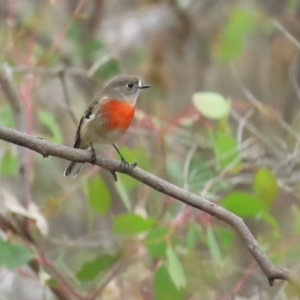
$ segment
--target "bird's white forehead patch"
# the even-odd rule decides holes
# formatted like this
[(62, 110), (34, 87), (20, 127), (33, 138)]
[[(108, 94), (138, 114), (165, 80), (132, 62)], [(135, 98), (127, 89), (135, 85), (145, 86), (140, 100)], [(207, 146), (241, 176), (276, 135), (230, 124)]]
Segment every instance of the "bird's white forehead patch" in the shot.
[(142, 83), (141, 80), (139, 80), (138, 85), (138, 87), (142, 87)]

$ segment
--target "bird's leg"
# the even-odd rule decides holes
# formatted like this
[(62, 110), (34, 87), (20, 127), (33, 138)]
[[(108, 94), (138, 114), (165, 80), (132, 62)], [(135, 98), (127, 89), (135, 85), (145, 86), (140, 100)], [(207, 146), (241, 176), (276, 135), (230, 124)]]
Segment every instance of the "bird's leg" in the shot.
[(127, 164), (125, 165), (129, 165), (129, 164), (122, 155), (121, 153), (115, 144), (113, 144), (113, 146), (119, 155), (121, 159), (122, 163)]
[(129, 164), (122, 155), (119, 150), (115, 144), (112, 144), (114, 148), (115, 148), (121, 159), (121, 163), (123, 164), (124, 168), (125, 171), (125, 168), (129, 167), (133, 168), (137, 166), (137, 162), (136, 162)]
[(92, 142), (90, 142), (91, 148), (91, 156), (92, 164), (93, 166), (96, 162), (96, 153), (94, 148)]

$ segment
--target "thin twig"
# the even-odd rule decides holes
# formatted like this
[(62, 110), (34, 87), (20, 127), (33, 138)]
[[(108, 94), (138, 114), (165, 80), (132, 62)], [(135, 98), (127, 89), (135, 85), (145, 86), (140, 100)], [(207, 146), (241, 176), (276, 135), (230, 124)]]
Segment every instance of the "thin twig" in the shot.
[(95, 62), (90, 68), (87, 72), (88, 77), (92, 77), (96, 72), (98, 70), (105, 64), (111, 60), (112, 60), (112, 56), (108, 54), (101, 57), (97, 60)]
[(290, 41), (299, 49), (300, 49), (300, 43), (286, 28), (280, 23), (276, 20), (274, 18), (273, 23), (278, 30), (285, 35), (286, 38)]
[[(50, 288), (50, 289), (55, 296), (60, 300), (69, 300), (69, 295), (67, 295), (67, 293), (59, 287), (55, 286), (51, 287)], [(28, 262), (28, 266), (29, 266), (31, 270), (37, 274), (39, 274), (40, 269), (39, 264), (36, 259), (35, 259)], [(50, 275), (50, 272), (49, 273)]]
[[(252, 256), (254, 258), (269, 281), (270, 285), (274, 284), (275, 279), (287, 280), (294, 283), (299, 286), (299, 280), (293, 272), (285, 268), (274, 266), (259, 245), (242, 219), (224, 208), (204, 198), (183, 189), (137, 167), (124, 169), (120, 162), (113, 159), (97, 158), (95, 164), (109, 171), (119, 172), (124, 173), (149, 186), (158, 191), (205, 212), (225, 222), (235, 229)], [(16, 130), (2, 126), (0, 126), (0, 139), (28, 148), (39, 153), (44, 156), (53, 156), (62, 158), (68, 160), (83, 163), (92, 163), (90, 152), (86, 150), (81, 150), (59, 145), (42, 140)]]
[(220, 172), (218, 174), (216, 177), (214, 177), (207, 181), (201, 192), (201, 196), (206, 197), (208, 193), (209, 189), (210, 190), (214, 183), (218, 182), (230, 171), (239, 163), (241, 159), (239, 155), (237, 155), (235, 159), (227, 166)]
[(12, 73), (29, 73), (41, 75), (46, 76), (55, 77), (59, 75), (62, 71), (66, 74), (72, 76), (78, 76), (88, 78), (90, 77), (87, 71), (83, 69), (79, 68), (71, 67), (61, 65), (56, 67), (50, 68), (35, 67), (20, 66), (11, 68)]
[[(282, 153), (278, 150), (274, 143), (271, 143), (256, 127), (249, 123), (245, 123), (245, 125), (244, 127), (251, 132), (263, 142), (268, 148), (270, 152), (274, 152), (273, 153), (276, 157), (280, 158), (282, 157)], [(236, 110), (232, 109), (231, 110), (230, 115), (238, 122), (240, 122), (242, 118), (238, 112)]]
[(76, 127), (78, 123), (78, 122), (76, 117), (72, 108), (72, 103), (71, 103), (67, 88), (65, 77), (65, 73), (63, 70), (60, 74), (59, 72), (59, 76), (62, 86), (64, 97), (67, 107), (69, 113), (75, 125)]
[(93, 76), (96, 72), (98, 70), (109, 61), (113, 59), (114, 58), (110, 55), (108, 54), (101, 57), (92, 65), (90, 69), (86, 71), (86, 70), (80, 68), (61, 65), (56, 66), (51, 68), (47, 67), (48, 68), (38, 67), (19, 66), (15, 67), (6, 67), (13, 73), (21, 73), (19, 74), (28, 73), (36, 74), (40, 75), (54, 77), (59, 76), (62, 72), (64, 75), (73, 76), (78, 76), (88, 78), (92, 78)]
[(189, 185), (188, 181), (189, 173), (189, 169), (191, 161), (191, 160), (197, 149), (197, 144), (194, 144), (188, 152), (184, 163), (183, 175), (184, 183), (183, 187), (185, 190), (189, 190)]
[(253, 114), (254, 113), (254, 109), (253, 108), (249, 110), (246, 113), (238, 123), (237, 138), (237, 142), (240, 149), (241, 149), (243, 138), (243, 130), (245, 126), (245, 125), (250, 118)]

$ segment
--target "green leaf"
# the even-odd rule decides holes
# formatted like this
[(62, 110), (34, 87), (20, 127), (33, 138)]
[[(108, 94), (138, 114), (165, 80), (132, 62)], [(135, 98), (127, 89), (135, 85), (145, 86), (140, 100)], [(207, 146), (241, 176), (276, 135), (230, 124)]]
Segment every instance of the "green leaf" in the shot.
[(0, 170), (1, 175), (6, 176), (16, 176), (18, 173), (18, 161), (17, 157), (13, 155), (11, 151), (6, 151), (3, 156), (2, 159), (1, 163)]
[(279, 224), (273, 216), (267, 211), (263, 210), (262, 212), (261, 210), (260, 216), (266, 223), (270, 225), (276, 229), (279, 229)]
[(114, 218), (113, 230), (115, 233), (122, 234), (137, 234), (148, 230), (153, 227), (156, 222), (156, 220), (151, 218), (143, 218), (142, 216), (134, 214), (135, 213), (126, 213), (119, 215)]
[(153, 288), (154, 292), (154, 296), (155, 300), (183, 300), (185, 296), (187, 290), (183, 288), (179, 289), (175, 286), (169, 274), (165, 265), (161, 265), (156, 272), (154, 276), (154, 284)]
[(271, 171), (267, 169), (261, 168), (256, 173), (254, 177), (254, 179), (253, 186), (254, 190), (263, 203), (267, 208), (271, 206), (274, 201), (277, 197), (279, 193), (279, 187), (277, 183), (277, 179)]
[(240, 153), (237, 142), (236, 141), (229, 133), (217, 132), (216, 133), (215, 138), (215, 142), (214, 147), (215, 153), (221, 168), (225, 168), (230, 165), (236, 163), (236, 166), (240, 164), (241, 160)]
[(177, 289), (181, 289), (186, 287), (187, 281), (186, 283), (186, 278), (183, 267), (182, 266), (177, 256), (172, 247), (168, 246), (167, 250), (166, 251), (167, 265), (167, 269), (172, 280)]
[(166, 240), (171, 231), (171, 228), (167, 227), (156, 227), (158, 228), (153, 228), (149, 230), (147, 237), (144, 241), (144, 243), (147, 248), (150, 255), (155, 258), (164, 257), (165, 257), (166, 250), (167, 248), (167, 244)]
[(254, 21), (252, 12), (248, 10), (238, 9), (232, 11), (222, 33), (221, 38), (219, 50), (219, 56), (220, 60), (224, 62), (228, 62), (237, 57), (242, 53), (244, 47), (245, 41), (249, 33), (253, 30), (254, 26)]
[(211, 255), (213, 259), (217, 264), (221, 264), (222, 262), (222, 258), (221, 251), (212, 229), (211, 227), (208, 227), (207, 232), (207, 241), (211, 254)]
[(58, 144), (62, 144), (63, 140), (61, 134), (60, 129), (56, 120), (55, 119), (54, 115), (50, 112), (39, 110), (39, 119), (42, 124), (51, 132), (53, 142), (57, 143)]
[(193, 94), (193, 103), (195, 107), (204, 117), (215, 120), (219, 120), (227, 116), (228, 116), (230, 109), (231, 105), (231, 101), (229, 99), (225, 99), (222, 95), (212, 92), (200, 92)]
[(76, 274), (77, 278), (81, 281), (91, 281), (95, 279), (100, 273), (108, 269), (117, 262), (120, 256), (119, 254), (111, 255), (105, 254), (101, 254), (94, 259), (88, 262), (86, 262)]
[(246, 192), (240, 191), (235, 191), (230, 193), (221, 201), (220, 205), (227, 209), (233, 213), (241, 217), (252, 217), (261, 212), (261, 205), (259, 200), (256, 196)]
[(89, 180), (88, 187), (89, 205), (97, 212), (100, 214), (106, 214), (108, 211), (110, 207), (111, 202), (110, 198), (110, 194), (106, 186), (102, 180), (98, 176), (94, 176), (90, 181)]
[(20, 243), (16, 241), (12, 242), (5, 241), (0, 238), (0, 266), (4, 266), (11, 270), (14, 270), (19, 267), (24, 265), (30, 260), (34, 258), (34, 254), (27, 247)]

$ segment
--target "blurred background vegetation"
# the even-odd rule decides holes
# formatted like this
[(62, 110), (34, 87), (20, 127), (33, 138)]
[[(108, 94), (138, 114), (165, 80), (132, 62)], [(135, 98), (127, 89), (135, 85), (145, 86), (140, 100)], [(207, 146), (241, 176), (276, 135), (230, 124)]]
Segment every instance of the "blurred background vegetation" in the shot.
[[(43, 0), (0, 0), (0, 66), (15, 87), (25, 109), (27, 133), (61, 144), (72, 146), (76, 130), (73, 113), (78, 120), (89, 102), (108, 78), (120, 74), (134, 74), (153, 86), (139, 97), (134, 121), (128, 132), (117, 144), (127, 161), (137, 161), (140, 167), (194, 193), (220, 204), (243, 218), (274, 264), (299, 270), (300, 206), (300, 170), (299, 166), (300, 138), (300, 61), (300, 2), (296, 0), (227, 1), (217, 0)], [(55, 266), (59, 276), (53, 278), (42, 268), (36, 275), (23, 265), (36, 254), (17, 238), (9, 237), (0, 242), (0, 292), (2, 299), (55, 299), (47, 286), (55, 285), (70, 292), (70, 299), (155, 299), (159, 300), (204, 299), (297, 299), (287, 282), (279, 281), (272, 288), (237, 235), (231, 228), (207, 214), (171, 199), (122, 174), (115, 185), (109, 172), (86, 164), (77, 178), (64, 178), (62, 174), (68, 162), (51, 156), (44, 160), (40, 155), (28, 151), (28, 162), (30, 186), (27, 198), (38, 205), (44, 218), (41, 227), (48, 227), (48, 234), (37, 239), (48, 262)], [(18, 170), (17, 147), (0, 140), (0, 190), (4, 198), (15, 193)], [(0, 125), (16, 127), (10, 104), (0, 90)], [(112, 147), (99, 147), (98, 155), (118, 158)], [(67, 101), (72, 103), (71, 111)]]

